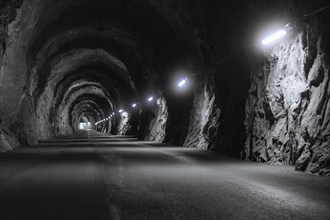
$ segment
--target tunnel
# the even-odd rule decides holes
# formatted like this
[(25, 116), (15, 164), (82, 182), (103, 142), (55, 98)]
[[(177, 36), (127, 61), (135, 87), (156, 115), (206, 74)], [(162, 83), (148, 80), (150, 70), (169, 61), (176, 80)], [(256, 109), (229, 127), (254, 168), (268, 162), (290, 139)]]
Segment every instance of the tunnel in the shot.
[(330, 219), (330, 2), (323, 0), (242, 0), (238, 1), (199, 0), (0, 0), (0, 219), (52, 219), (56, 220), (85, 219)]

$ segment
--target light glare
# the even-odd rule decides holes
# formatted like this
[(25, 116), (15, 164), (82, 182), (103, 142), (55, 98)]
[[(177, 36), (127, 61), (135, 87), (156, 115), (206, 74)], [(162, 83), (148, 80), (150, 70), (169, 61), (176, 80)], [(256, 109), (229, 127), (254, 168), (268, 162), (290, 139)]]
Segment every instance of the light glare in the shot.
[(152, 96), (148, 98), (149, 103), (150, 102), (154, 99), (153, 98)]
[(187, 80), (186, 82), (186, 79), (181, 80), (178, 84), (179, 87), (182, 87), (185, 83), (186, 85)]
[(131, 106), (134, 108), (138, 105), (135, 103)]
[(263, 45), (266, 45), (284, 36), (285, 34), (286, 36), (286, 32), (285, 30), (281, 30), (277, 32), (264, 39), (262, 42)]
[(120, 113), (124, 111), (122, 110), (121, 108), (118, 112)]

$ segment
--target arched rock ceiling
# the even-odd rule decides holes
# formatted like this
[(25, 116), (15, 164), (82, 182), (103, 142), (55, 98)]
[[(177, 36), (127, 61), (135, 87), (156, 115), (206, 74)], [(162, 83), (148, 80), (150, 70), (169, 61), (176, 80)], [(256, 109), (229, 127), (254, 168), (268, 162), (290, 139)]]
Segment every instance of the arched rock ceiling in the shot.
[[(96, 2), (88, 0), (66, 1), (62, 0), (56, 1), (49, 0), (43, 1), (36, 0), (30, 3), (35, 15), (32, 21), (35, 25), (26, 47), (26, 59), (28, 71), (28, 82), (27, 86), (29, 93), (33, 95), (39, 117), (43, 117), (42, 123), (48, 123), (58, 126), (63, 119), (63, 114), (69, 117), (70, 126), (73, 127), (72, 120), (76, 123), (79, 117), (89, 108), (96, 120), (109, 113), (109, 111), (120, 107), (124, 107), (134, 101), (141, 102), (147, 94), (162, 92), (163, 88), (161, 83), (168, 64), (183, 61), (186, 50), (187, 42), (180, 38), (180, 34), (174, 29), (175, 25), (169, 23), (169, 20), (156, 9), (152, 2), (146, 1), (100, 1)], [(98, 107), (92, 107), (88, 104), (82, 104), (85, 99), (97, 103)], [(104, 102), (98, 103), (101, 97), (109, 101), (106, 108)], [(92, 97), (92, 93), (99, 98)]]
[(111, 102), (104, 92), (104, 91), (97, 87), (93, 86), (89, 86), (84, 89), (79, 90), (73, 93), (67, 101), (59, 106), (58, 110), (55, 114), (55, 126), (54, 130), (60, 134), (64, 134), (72, 132), (77, 125), (79, 117), (84, 113), (88, 112), (93, 114), (94, 121), (102, 119), (109, 116), (109, 115), (112, 110), (111, 106)]
[[(99, 102), (102, 103), (102, 99), (101, 101), (94, 100), (96, 101), (90, 100), (96, 98), (94, 97), (87, 97), (89, 98), (82, 101), (78, 99), (73, 104), (71, 107), (71, 113), (69, 117), (69, 120), (72, 126), (75, 126), (81, 116), (87, 113), (91, 116), (89, 121), (94, 122), (96, 122), (104, 118), (105, 118), (104, 111), (96, 102), (95, 101)], [(86, 97), (81, 97), (84, 98), (88, 98)]]

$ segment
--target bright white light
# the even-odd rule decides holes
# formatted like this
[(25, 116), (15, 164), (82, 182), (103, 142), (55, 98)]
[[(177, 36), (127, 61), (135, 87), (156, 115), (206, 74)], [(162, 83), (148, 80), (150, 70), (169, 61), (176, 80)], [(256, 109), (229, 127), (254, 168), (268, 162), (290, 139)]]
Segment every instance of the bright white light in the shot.
[(286, 31), (282, 30), (281, 30), (277, 32), (264, 39), (262, 42), (263, 45), (266, 45), (284, 36), (285, 34), (286, 36)]
[(180, 87), (182, 87), (185, 83), (186, 85), (187, 80), (185, 79), (184, 79), (182, 80), (178, 83), (179, 88)]
[(134, 108), (138, 105), (135, 103), (131, 106)]
[(148, 100), (150, 103), (153, 99), (153, 96), (152, 96), (148, 98)]
[(82, 122), (80, 123), (79, 124), (79, 129), (82, 130), (88, 130), (92, 128), (90, 127), (92, 127), (90, 122)]
[(121, 108), (118, 112), (120, 113), (124, 111), (122, 110)]

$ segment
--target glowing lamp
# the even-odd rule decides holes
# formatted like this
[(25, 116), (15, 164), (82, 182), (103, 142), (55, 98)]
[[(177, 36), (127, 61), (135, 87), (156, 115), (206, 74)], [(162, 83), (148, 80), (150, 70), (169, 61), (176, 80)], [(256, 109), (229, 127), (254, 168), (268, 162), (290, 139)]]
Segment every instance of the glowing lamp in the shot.
[(262, 42), (263, 45), (266, 45), (286, 35), (286, 31), (284, 30), (280, 30), (264, 39)]
[(132, 107), (134, 108), (138, 105), (135, 103), (131, 105), (133, 106)]
[(178, 87), (182, 87), (183, 86), (187, 83), (187, 79), (185, 79), (181, 80), (178, 84), (177, 83)]
[(153, 100), (153, 96), (152, 96), (147, 99), (149, 103), (150, 102)]
[(121, 109), (117, 112), (122, 113), (124, 111)]

